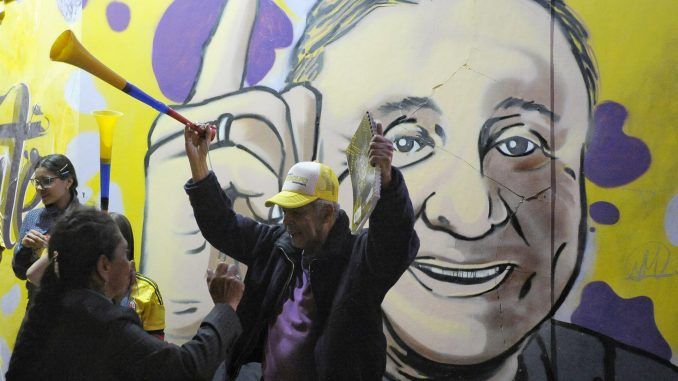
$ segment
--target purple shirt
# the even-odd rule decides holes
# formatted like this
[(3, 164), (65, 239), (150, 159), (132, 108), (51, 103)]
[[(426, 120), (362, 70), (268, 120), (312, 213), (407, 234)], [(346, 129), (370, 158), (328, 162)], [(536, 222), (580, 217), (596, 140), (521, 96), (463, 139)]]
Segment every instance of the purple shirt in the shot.
[(315, 380), (316, 376), (313, 352), (316, 340), (316, 336), (313, 329), (313, 323), (316, 317), (316, 307), (310, 283), (309, 271), (306, 267), (300, 276), (296, 277), (292, 297), (285, 302), (282, 309), (275, 322), (269, 325), (268, 334), (265, 350), (263, 365), (263, 380), (272, 380), (281, 381), (292, 380), (296, 381)]

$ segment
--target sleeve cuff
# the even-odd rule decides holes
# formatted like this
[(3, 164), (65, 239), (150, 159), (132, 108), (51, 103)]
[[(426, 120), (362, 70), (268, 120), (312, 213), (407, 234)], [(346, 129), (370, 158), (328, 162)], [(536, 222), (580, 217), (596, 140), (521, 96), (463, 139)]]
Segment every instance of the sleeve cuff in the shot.
[(216, 177), (213, 171), (210, 170), (208, 175), (204, 178), (196, 182), (194, 182), (192, 178), (189, 178), (185, 184), (184, 187), (185, 190), (188, 191), (192, 189), (198, 188), (202, 186), (203, 184), (208, 183), (214, 178)]
[(218, 302), (202, 321), (202, 324), (209, 324), (219, 331), (222, 337), (231, 337), (234, 339), (240, 335), (242, 331), (241, 323), (237, 314), (229, 305)]
[(403, 177), (401, 171), (392, 165), (391, 170), (391, 181), (389, 185), (385, 187), (382, 187), (382, 193), (393, 193), (397, 191), (403, 182)]

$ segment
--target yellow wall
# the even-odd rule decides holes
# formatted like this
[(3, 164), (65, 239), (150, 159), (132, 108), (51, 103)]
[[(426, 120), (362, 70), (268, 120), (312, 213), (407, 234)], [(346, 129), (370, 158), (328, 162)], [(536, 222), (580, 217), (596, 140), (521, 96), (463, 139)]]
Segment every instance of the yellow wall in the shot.
[[(674, 154), (677, 147), (675, 121), (678, 117), (676, 98), (678, 51), (676, 44), (675, 16), (678, 12), (678, 3), (672, 0), (657, 0), (650, 3), (630, 0), (602, 1), (569, 0), (569, 4), (581, 18), (588, 29), (600, 72), (599, 102), (612, 101), (622, 104), (629, 113), (623, 132), (643, 140), (651, 152), (651, 166), (642, 176), (625, 185), (605, 188), (586, 181), (589, 202), (610, 201), (620, 210), (621, 218), (616, 224), (606, 225), (589, 220), (591, 246), (584, 261), (582, 279), (573, 290), (576, 294), (589, 282), (604, 281), (622, 298), (645, 296), (652, 300), (657, 327), (673, 351), (674, 365), (678, 348), (678, 316), (673, 296), (678, 288), (678, 258), (676, 254), (676, 224), (671, 234), (666, 221), (669, 204), (678, 194), (674, 173), (678, 170)], [(86, 203), (98, 205), (99, 174), (91, 169), (98, 166), (98, 149), (95, 137), (97, 127), (91, 114), (69, 104), (68, 97), (84, 104), (94, 104), (92, 93), (100, 97), (99, 105), (125, 113), (117, 125), (114, 137), (111, 182), (119, 190), (114, 210), (124, 212), (132, 222), (135, 236), (148, 240), (148, 233), (173, 244), (171, 226), (150, 225), (143, 231), (149, 200), (170, 197), (173, 203), (188, 202), (180, 187), (189, 172), (184, 162), (172, 162), (166, 166), (149, 166), (149, 177), (162, 194), (148, 194), (145, 161), (149, 139), (160, 139), (164, 130), (149, 138), (150, 127), (158, 116), (156, 111), (97, 79), (93, 81), (95, 87), (81, 93), (65, 94), (68, 82), (77, 70), (70, 66), (48, 60), (51, 42), (65, 29), (72, 29), (92, 54), (129, 81), (161, 101), (170, 104), (178, 102), (164, 95), (154, 73), (152, 51), (156, 28), (172, 1), (124, 1), (131, 14), (129, 26), (121, 32), (111, 29), (107, 17), (108, 8), (113, 2), (89, 0), (81, 13), (65, 18), (55, 1), (27, 1), (0, 3), (0, 21), (0, 96), (17, 93), (24, 83), (30, 94), (29, 108), (38, 104), (44, 115), (32, 117), (46, 129), (44, 135), (26, 142), (23, 150), (37, 149), (40, 154), (70, 153), (80, 174), (80, 165), (89, 168), (80, 179)], [(22, 282), (15, 278), (11, 268), (12, 250), (6, 250), (0, 264), (0, 369), (5, 370), (25, 308), (26, 292)], [(167, 247), (150, 240), (155, 259), (148, 260), (148, 274), (158, 282), (166, 300), (194, 294), (207, 298), (203, 286), (178, 276), (181, 287), (171, 283), (176, 276), (167, 273), (181, 271), (185, 259), (172, 259)], [(260, 84), (281, 90), (293, 42), (277, 49), (275, 65)], [(231, 174), (235, 178), (261, 173), (260, 163), (242, 157), (240, 153), (230, 151), (221, 156), (214, 154), (215, 167), (226, 167), (235, 159), (246, 168)], [(313, 2), (275, 1), (295, 26), (294, 40), (298, 38), (307, 11)], [(2, 180), (2, 214), (9, 192), (9, 167), (16, 140), (0, 137), (0, 154), (4, 159), (5, 172)], [(203, 311), (202, 307), (192, 320), (176, 320), (168, 308), (169, 338), (179, 342), (188, 335)], [(183, 214), (166, 205), (160, 218), (166, 215), (177, 231), (194, 226), (189, 214)], [(13, 122), (15, 105), (14, 94), (0, 103), (0, 126)], [(185, 265), (198, 280), (213, 257), (208, 247), (200, 260)], [(278, 179), (271, 178), (242, 191), (273, 193)], [(631, 269), (645, 260), (657, 259), (661, 269), (648, 268), (641, 280)], [(225, 86), (221, 89), (201, 92), (193, 102), (242, 88)], [(253, 96), (252, 100), (234, 101), (235, 107), (245, 108), (253, 102), (270, 100)], [(216, 70), (200, 80), (219, 83), (223, 74)], [(15, 214), (11, 235), (3, 237), (6, 244), (18, 240)], [(181, 131), (179, 123), (163, 120), (167, 133)], [(142, 260), (142, 239), (136, 238), (137, 264)], [(218, 115), (231, 104), (224, 102), (210, 111)], [(577, 294), (568, 311), (557, 317), (566, 317), (576, 308)], [(260, 143), (261, 152), (272, 152), (266, 144)], [(247, 30), (242, 30), (234, 37), (247, 38)], [(165, 177), (163, 170), (175, 173), (175, 177)], [(200, 113), (197, 122), (210, 118)], [(33, 194), (28, 187), (26, 203)], [(371, 17), (382, 17), (378, 10)], [(230, 48), (225, 43), (218, 51)], [(428, 233), (420, 232), (424, 241)]]

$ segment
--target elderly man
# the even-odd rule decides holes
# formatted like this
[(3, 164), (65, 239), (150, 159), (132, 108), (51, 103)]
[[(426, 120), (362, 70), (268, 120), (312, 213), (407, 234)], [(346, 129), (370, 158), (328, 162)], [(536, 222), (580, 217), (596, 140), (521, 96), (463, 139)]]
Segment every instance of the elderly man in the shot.
[(380, 380), (385, 370), (385, 339), (382, 329), (382, 314), (380, 305), (386, 293), (406, 269), (417, 254), (419, 241), (414, 229), (414, 214), (408, 192), (400, 172), (391, 166), (394, 145), (383, 136), (382, 128), (378, 125), (378, 132), (370, 144), (370, 163), (381, 168), (381, 197), (369, 221), (370, 227), (357, 235), (350, 235), (348, 216), (338, 208), (338, 179), (330, 167), (316, 162), (301, 162), (292, 166), (279, 193), (265, 202), (267, 206), (278, 205), (284, 214), (283, 226), (266, 225), (235, 213), (231, 202), (222, 189), (213, 172), (209, 172), (206, 160), (208, 145), (203, 136), (185, 128), (186, 152), (190, 163), (192, 178), (185, 186), (201, 232), (211, 245), (248, 266), (245, 294), (238, 310), (245, 329), (235, 349), (236, 357), (230, 365), (229, 373), (232, 377), (245, 362), (262, 362), (264, 380)]

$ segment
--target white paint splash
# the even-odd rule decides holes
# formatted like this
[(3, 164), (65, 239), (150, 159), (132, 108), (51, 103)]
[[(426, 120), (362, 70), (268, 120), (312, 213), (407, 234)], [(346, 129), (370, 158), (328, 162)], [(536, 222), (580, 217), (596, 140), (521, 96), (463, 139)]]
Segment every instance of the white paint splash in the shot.
[(76, 22), (81, 18), (82, 12), (82, 0), (57, 0), (57, 6), (63, 17), (67, 23), (72, 24)]
[(96, 88), (93, 78), (90, 74), (78, 69), (73, 71), (64, 88), (64, 95), (65, 99), (71, 108), (81, 113), (88, 114), (94, 111), (106, 108), (106, 101)]

